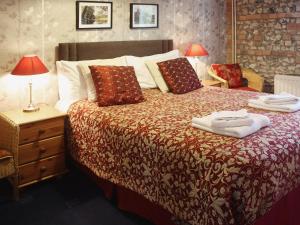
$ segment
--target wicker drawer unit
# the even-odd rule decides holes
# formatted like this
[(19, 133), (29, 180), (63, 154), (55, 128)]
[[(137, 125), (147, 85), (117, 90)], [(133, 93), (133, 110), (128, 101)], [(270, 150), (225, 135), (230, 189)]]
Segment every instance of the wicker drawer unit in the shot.
[(19, 167), (19, 174), (18, 179), (19, 187), (25, 186), (32, 183), (38, 182), (38, 181), (46, 179), (55, 175), (60, 174), (65, 171), (64, 154), (59, 154), (61, 155), (57, 155), (40, 160), (31, 162), (27, 164), (20, 166)]
[(10, 138), (14, 139), (15, 146), (12, 146), (10, 150), (14, 153), (15, 166), (17, 173), (13, 181), (14, 188), (18, 190), (23, 187), (52, 177), (60, 175), (66, 172), (65, 162), (64, 137), (64, 122), (66, 115), (58, 111), (51, 107), (42, 107), (39, 112), (25, 113), (19, 110), (4, 112), (0, 113), (1, 124), (4, 123), (8, 123), (15, 132), (10, 132)]
[(59, 154), (64, 152), (64, 137), (65, 136), (61, 135), (60, 136), (52, 137), (53, 138), (48, 138), (44, 140), (37, 141), (19, 146), (19, 152), (18, 165), (22, 165), (30, 162), (46, 158), (54, 155)]

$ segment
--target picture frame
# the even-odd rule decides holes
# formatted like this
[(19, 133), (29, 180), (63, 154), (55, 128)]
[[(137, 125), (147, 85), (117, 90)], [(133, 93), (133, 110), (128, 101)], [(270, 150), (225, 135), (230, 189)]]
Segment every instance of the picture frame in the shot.
[(76, 28), (77, 30), (86, 29), (112, 29), (112, 14), (113, 4), (112, 2), (96, 1), (76, 1)]
[(158, 28), (159, 26), (159, 5), (157, 4), (151, 4), (135, 3), (131, 3), (130, 6), (130, 28), (133, 29)]

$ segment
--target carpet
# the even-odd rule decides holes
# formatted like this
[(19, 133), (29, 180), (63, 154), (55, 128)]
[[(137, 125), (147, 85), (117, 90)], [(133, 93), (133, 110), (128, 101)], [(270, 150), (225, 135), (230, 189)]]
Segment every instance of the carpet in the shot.
[(6, 179), (0, 181), (0, 224), (3, 225), (87, 225), (152, 225), (151, 223), (134, 215), (120, 211), (113, 202), (106, 199), (100, 189), (94, 183), (78, 170), (72, 168), (72, 171), (60, 178), (56, 178), (27, 187), (22, 191), (20, 200), (16, 202), (11, 199), (12, 195), (10, 185)]

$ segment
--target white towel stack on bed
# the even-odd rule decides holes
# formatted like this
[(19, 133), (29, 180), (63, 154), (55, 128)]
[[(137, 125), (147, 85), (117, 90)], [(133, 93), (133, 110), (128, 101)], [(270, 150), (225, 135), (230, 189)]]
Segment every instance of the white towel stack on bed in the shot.
[(282, 93), (278, 95), (273, 95), (261, 96), (257, 99), (250, 99), (248, 103), (249, 106), (251, 107), (268, 110), (274, 111), (287, 112), (294, 112), (300, 110), (300, 98), (290, 94), (286, 93)]
[(262, 128), (270, 124), (269, 118), (263, 115), (249, 113), (244, 109), (237, 111), (227, 111), (215, 112), (207, 116), (200, 118), (196, 117), (192, 118), (192, 126), (200, 129), (222, 135), (235, 137), (242, 138), (256, 132)]

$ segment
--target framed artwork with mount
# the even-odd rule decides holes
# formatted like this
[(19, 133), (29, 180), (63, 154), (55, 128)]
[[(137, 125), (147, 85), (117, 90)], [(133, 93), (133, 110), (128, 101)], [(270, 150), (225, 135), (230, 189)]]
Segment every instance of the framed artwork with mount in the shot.
[(111, 29), (112, 27), (112, 11), (113, 3), (111, 2), (89, 1), (76, 1), (76, 28), (77, 30), (84, 29)]
[(157, 4), (149, 4), (135, 3), (131, 3), (130, 6), (130, 28), (132, 29), (147, 28), (158, 28), (159, 26), (159, 5)]

